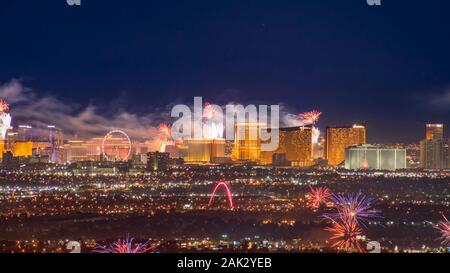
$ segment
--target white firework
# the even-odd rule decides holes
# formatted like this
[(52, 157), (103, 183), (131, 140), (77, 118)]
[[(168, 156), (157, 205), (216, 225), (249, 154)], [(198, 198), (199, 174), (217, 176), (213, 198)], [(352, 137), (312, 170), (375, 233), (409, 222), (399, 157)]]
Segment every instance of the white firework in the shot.
[(3, 139), (4, 138), (5, 138), (7, 131), (10, 128), (12, 119), (11, 115), (9, 113), (5, 113), (3, 112), (0, 116), (0, 122), (1, 120), (0, 129), (0, 133)]
[(319, 142), (320, 133), (321, 133), (319, 129), (315, 127), (313, 127), (312, 130), (312, 141), (315, 145), (316, 144)]

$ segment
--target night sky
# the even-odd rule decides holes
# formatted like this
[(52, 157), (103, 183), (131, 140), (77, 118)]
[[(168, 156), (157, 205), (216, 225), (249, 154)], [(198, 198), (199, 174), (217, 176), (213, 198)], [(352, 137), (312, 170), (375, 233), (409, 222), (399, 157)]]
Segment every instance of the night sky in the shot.
[(286, 104), (294, 113), (315, 109), (325, 112), (318, 126), (349, 124), (359, 120), (368, 123), (368, 142), (420, 141), (424, 134), (424, 123), (430, 121), (442, 121), (450, 128), (450, 1), (420, 1), (384, 0), (381, 7), (369, 7), (364, 0), (257, 1), (237, 0), (146, 1), (82, 0), (81, 7), (69, 7), (64, 0), (38, 1), (14, 0), (2, 0), (0, 8), (0, 86), (15, 79), (39, 96), (50, 96), (70, 105), (96, 104), (106, 115), (120, 108), (139, 115), (144, 115), (160, 107), (177, 102), (192, 103), (194, 94), (214, 103), (225, 104), (231, 101), (243, 103)]

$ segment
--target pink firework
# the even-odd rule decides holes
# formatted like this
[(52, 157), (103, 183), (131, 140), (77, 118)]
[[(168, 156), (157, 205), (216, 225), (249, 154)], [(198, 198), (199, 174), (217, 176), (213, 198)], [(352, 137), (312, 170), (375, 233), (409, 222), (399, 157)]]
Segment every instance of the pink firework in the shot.
[(365, 249), (361, 245), (358, 237), (362, 235), (362, 229), (358, 226), (357, 222), (350, 218), (344, 219), (340, 219), (337, 221), (331, 218), (327, 218), (332, 222), (332, 226), (324, 229), (332, 233), (330, 239), (338, 241), (331, 246), (337, 248), (339, 252), (349, 252), (347, 253), (355, 252), (359, 252), (364, 253)]
[(155, 251), (155, 246), (151, 245), (149, 242), (138, 244), (140, 243), (133, 243), (134, 239), (127, 236), (126, 240), (120, 239), (113, 243), (108, 246), (105, 246), (97, 245), (93, 251), (93, 252), (98, 253), (150, 253)]
[(9, 109), (9, 105), (5, 100), (1, 99), (0, 100), (0, 113), (7, 112)]
[(443, 220), (439, 222), (437, 226), (435, 227), (440, 231), (441, 235), (442, 243), (444, 245), (450, 245), (450, 223), (447, 218), (443, 215)]
[(322, 114), (323, 113), (315, 110), (313, 110), (313, 111), (301, 113), (299, 115), (300, 118), (305, 125), (312, 125), (318, 122), (318, 121)]
[(310, 185), (310, 191), (311, 192), (306, 195), (307, 203), (308, 208), (317, 209), (319, 208), (321, 204), (326, 203), (332, 194), (331, 190), (325, 187), (312, 188)]

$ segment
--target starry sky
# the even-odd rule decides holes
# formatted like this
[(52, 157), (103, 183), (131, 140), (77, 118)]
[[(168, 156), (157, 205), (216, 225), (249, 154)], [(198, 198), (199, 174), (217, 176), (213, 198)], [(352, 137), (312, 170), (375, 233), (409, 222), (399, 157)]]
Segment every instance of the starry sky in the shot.
[(366, 121), (368, 128), (368, 141), (382, 143), (401, 141), (417, 143), (423, 137), (425, 122), (443, 122), (450, 126), (450, 31), (448, 16), (450, 1), (383, 0), (380, 7), (368, 6), (365, 0), (309, 0), (277, 0), (157, 1), (81, 0), (82, 6), (69, 7), (64, 0), (35, 1), (17, 0), (3, 0), (0, 9), (0, 94), (13, 101), (11, 110), (19, 120), (44, 118), (27, 112), (33, 101), (40, 103), (39, 112), (51, 102), (47, 115), (62, 112), (65, 117), (74, 116), (87, 119), (86, 111), (96, 112), (91, 123), (126, 120), (122, 114), (128, 114), (140, 123), (157, 121), (157, 112), (169, 111), (168, 105), (193, 102), (193, 96), (203, 96), (204, 100), (219, 104), (232, 102), (260, 104), (282, 104), (292, 113), (317, 109), (324, 113), (319, 126), (352, 124), (358, 121)]

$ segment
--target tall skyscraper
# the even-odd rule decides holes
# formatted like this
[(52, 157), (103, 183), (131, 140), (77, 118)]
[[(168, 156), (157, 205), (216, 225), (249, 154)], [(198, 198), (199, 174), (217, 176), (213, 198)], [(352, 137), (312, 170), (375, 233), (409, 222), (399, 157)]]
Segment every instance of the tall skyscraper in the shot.
[(297, 167), (304, 167), (311, 166), (313, 163), (312, 154), (313, 156), (312, 133), (312, 126), (301, 126), (303, 127), (281, 128), (279, 131), (279, 145), (278, 149), (272, 152), (261, 152), (261, 164), (267, 164), (282, 165), (282, 163)]
[(421, 168), (428, 169), (450, 169), (450, 139), (445, 139), (443, 135), (444, 124), (426, 124), (426, 139), (420, 141), (420, 164)]
[(261, 158), (261, 143), (259, 135), (260, 124), (256, 123), (250, 123), (237, 123), (235, 127), (235, 139), (232, 156), (233, 160), (242, 161), (246, 161), (259, 162)]
[(426, 127), (426, 140), (439, 140), (443, 139), (443, 132), (444, 128), (443, 124), (427, 124)]
[(344, 162), (345, 158), (345, 149), (353, 145), (366, 144), (366, 127), (363, 125), (356, 124), (352, 126), (328, 127), (326, 129), (326, 136), (325, 155), (329, 165), (334, 166), (338, 165)]

